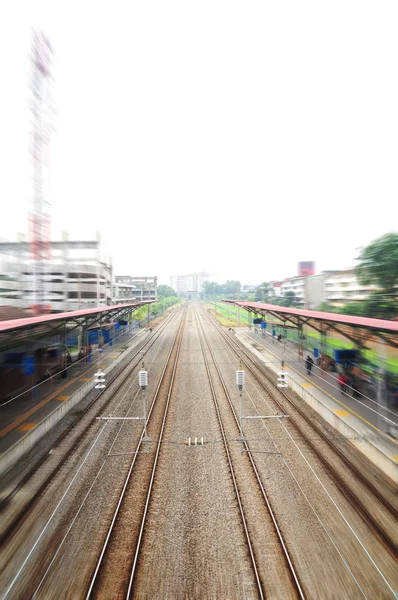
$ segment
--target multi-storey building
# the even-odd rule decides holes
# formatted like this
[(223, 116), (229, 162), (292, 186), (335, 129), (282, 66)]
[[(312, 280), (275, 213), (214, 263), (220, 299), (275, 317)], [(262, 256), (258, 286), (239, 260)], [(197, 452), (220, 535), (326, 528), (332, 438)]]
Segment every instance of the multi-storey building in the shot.
[(298, 305), (304, 304), (305, 290), (305, 283), (306, 277), (291, 277), (293, 278), (288, 278), (284, 280), (281, 284), (280, 289), (281, 296), (285, 296), (287, 292), (293, 292), (295, 296), (296, 302)]
[(114, 304), (148, 300), (157, 300), (157, 276), (149, 277), (116, 276), (112, 286), (112, 296)]
[(310, 310), (314, 310), (324, 302), (337, 307), (352, 302), (361, 301), (367, 298), (371, 292), (377, 290), (377, 286), (371, 285), (364, 286), (360, 284), (354, 269), (348, 269), (339, 271), (325, 271), (320, 274), (306, 277), (297, 277), (289, 278), (282, 282), (280, 287), (282, 297), (288, 292), (294, 292), (297, 306), (302, 306)]
[(361, 301), (367, 298), (370, 294), (378, 289), (376, 285), (364, 285), (360, 284), (356, 275), (354, 269), (348, 269), (327, 274), (325, 278), (324, 289), (324, 301), (335, 306), (340, 306), (347, 303), (355, 301)]
[(282, 281), (271, 281), (270, 283), (272, 287), (273, 292), (273, 296), (277, 298), (281, 297), (282, 293)]
[[(51, 258), (43, 262), (40, 277), (44, 285), (44, 304), (46, 312), (64, 312), (111, 304), (112, 265), (100, 259), (100, 241), (74, 241), (64, 240), (50, 243)], [(0, 304), (29, 309), (35, 305), (35, 266), (31, 256), (29, 242), (1, 242), (0, 247), (0, 271), (2, 275), (0, 281)]]
[(190, 293), (197, 293), (201, 292), (203, 283), (209, 280), (209, 276), (206, 272), (197, 273), (186, 275), (173, 275), (170, 280), (170, 284), (173, 289), (179, 294)]

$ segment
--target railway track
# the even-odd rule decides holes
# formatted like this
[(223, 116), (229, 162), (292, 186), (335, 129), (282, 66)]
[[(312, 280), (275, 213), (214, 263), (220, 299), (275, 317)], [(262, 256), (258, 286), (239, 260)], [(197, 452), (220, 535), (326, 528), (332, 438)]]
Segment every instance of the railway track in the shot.
[[(225, 431), (216, 392), (213, 384), (213, 380), (206, 355), (204, 341), (211, 357), (227, 401), (235, 422), (237, 433), (240, 433), (239, 421), (224, 379), (218, 366), (202, 325), (195, 314), (197, 326), (200, 333), (200, 342), (215, 408), (229, 467), (245, 535), (259, 598), (267, 598), (266, 585), (264, 578), (264, 574), (261, 578), (259, 569), (257, 565), (256, 554), (250, 535), (249, 528), (246, 518), (237, 480), (232, 462), (229, 445)], [(272, 522), (280, 544), (281, 554), (283, 555), (288, 573), (298, 598), (304, 599), (305, 597), (299, 578), (297, 574), (291, 557), (276, 518), (269, 499), (247, 442), (243, 439), (242, 444), (246, 452), (247, 457), (263, 499), (268, 515)]]
[(289, 421), (303, 438), (315, 454), (337, 486), (364, 520), (391, 555), (396, 558), (398, 549), (396, 542), (390, 534), (372, 512), (371, 506), (366, 504), (340, 474), (338, 468), (330, 463), (325, 457), (311, 437), (299, 423), (299, 419), (303, 420), (337, 456), (352, 475), (373, 497), (374, 501), (379, 502), (388, 512), (395, 523), (398, 518), (398, 512), (395, 506), (384, 497), (380, 492), (357, 467), (353, 465), (341, 449), (337, 447), (321, 428), (321, 427), (311, 420), (305, 410), (287, 393), (278, 388), (275, 382), (266, 371), (264, 367), (243, 347), (226, 333), (213, 317), (206, 313), (207, 318), (213, 323), (222, 337), (252, 376), (276, 404), (280, 410), (289, 414)]
[[(82, 411), (78, 412), (76, 416), (54, 443), (53, 448), (58, 446), (72, 431), (76, 425), (102, 397), (108, 396), (104, 403), (98, 407), (98, 411), (93, 415), (93, 419), (87, 424), (73, 441), (73, 447), (82, 441), (91, 427), (99, 411), (103, 411), (113, 398), (117, 394), (139, 364), (143, 356), (143, 352), (147, 353), (153, 346), (165, 329), (176, 316), (173, 312), (162, 324), (151, 338), (143, 341), (129, 360), (108, 379), (106, 388), (94, 394), (92, 398)], [(51, 469), (47, 476), (18, 513), (0, 534), (0, 548), (5, 545), (17, 528), (21, 525), (55, 476), (72, 450), (72, 446), (69, 452), (63, 455), (53, 469)], [(29, 481), (40, 467), (48, 460), (49, 454), (45, 452), (30, 471), (24, 475), (2, 500), (0, 504), (0, 515), (13, 498)]]
[[(110, 563), (115, 560), (114, 552), (117, 551), (117, 539), (120, 534), (119, 530), (122, 526), (125, 519), (131, 521), (131, 513), (132, 509), (136, 519), (139, 512), (139, 526), (136, 537), (135, 547), (128, 576), (124, 575), (125, 579), (125, 593), (123, 597), (128, 598), (132, 597), (140, 550), (153, 488), (168, 410), (177, 368), (183, 333), (185, 324), (186, 314), (184, 314), (164, 367), (148, 413), (148, 425), (151, 431), (157, 434), (156, 449), (150, 468), (147, 464), (152, 455), (145, 453), (149, 443), (144, 441), (144, 430), (141, 434), (116, 507), (97, 561), (96, 566), (85, 595), (87, 599), (99, 596), (108, 576), (114, 576), (113, 567)], [(143, 469), (147, 476), (144, 485), (145, 491), (145, 501), (141, 503), (138, 499), (133, 509), (125, 500), (132, 473), (136, 466), (140, 456), (146, 463)], [(160, 422), (160, 427), (156, 425), (154, 421)]]
[[(311, 572), (307, 568), (308, 560), (302, 556), (312, 538), (306, 534), (306, 526), (294, 519), (296, 512), (311, 526), (300, 494), (290, 493), (288, 471), (281, 471), (283, 456), (269, 457), (255, 446), (256, 427), (247, 425), (247, 440), (236, 440), (240, 430), (235, 396), (228, 393), (232, 382), (231, 366), (222, 367), (223, 362), (233, 363), (240, 359), (249, 374), (250, 386), (260, 390), (255, 397), (259, 409), (267, 396), (280, 400), (279, 411), (269, 404), (269, 413), (288, 412), (291, 422), (293, 410), (278, 395), (279, 390), (250, 360), (250, 355), (226, 334), (232, 345), (219, 344), (221, 328), (214, 329), (214, 321), (202, 314), (183, 309), (166, 346), (162, 346), (161, 361), (153, 357), (156, 375), (148, 415), (148, 433), (153, 439), (145, 442), (141, 428), (132, 427), (108, 428), (106, 439), (97, 446), (89, 469), (75, 484), (73, 503), (66, 501), (62, 518), (57, 517), (11, 595), (17, 597), (45, 598), (62, 590), (71, 597), (102, 598), (131, 598), (148, 593), (169, 595), (199, 591), (211, 581), (220, 583), (208, 588), (217, 595), (227, 580), (233, 598), (236, 581), (245, 597), (296, 597), (314, 597), (318, 568), (323, 569), (322, 555), (319, 564), (314, 551)], [(211, 444), (198, 451), (180, 453), (177, 445), (192, 431), (212, 431)], [(131, 398), (130, 391), (119, 387), (118, 396), (129, 398), (129, 409), (113, 414), (136, 415), (139, 408), (137, 397)], [(318, 529), (313, 541), (334, 561), (334, 550), (321, 543), (322, 532)], [(213, 570), (214, 560), (228, 538), (230, 550)], [(321, 492), (314, 506), (323, 520), (324, 496)], [(345, 554), (354, 542), (344, 545), (346, 532), (341, 532), (337, 542)], [(16, 544), (30, 525), (29, 521), (11, 543)], [(315, 443), (314, 454), (320, 451), (313, 430), (309, 440)], [(374, 546), (385, 555), (384, 549), (374, 539)], [(299, 471), (301, 457), (293, 463)], [(225, 519), (225, 523), (219, 528), (213, 525)], [(290, 499), (287, 509), (283, 502), (288, 495)], [(225, 352), (226, 360), (219, 357), (218, 352)], [(336, 556), (336, 569), (342, 565)], [(333, 522), (325, 519), (328, 529)], [(349, 562), (356, 559), (348, 553)], [(42, 508), (40, 503), (32, 515)], [(319, 589), (328, 589), (324, 583)]]

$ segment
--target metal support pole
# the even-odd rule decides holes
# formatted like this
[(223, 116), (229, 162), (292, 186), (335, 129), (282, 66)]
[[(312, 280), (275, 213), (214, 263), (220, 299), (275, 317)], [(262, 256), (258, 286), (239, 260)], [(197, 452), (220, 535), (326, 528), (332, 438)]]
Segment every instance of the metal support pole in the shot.
[(299, 324), (298, 327), (298, 360), (301, 361), (303, 360), (303, 328), (302, 324)]
[(139, 383), (142, 391), (143, 403), (143, 409), (144, 429), (144, 433), (143, 442), (147, 442), (151, 441), (147, 434), (147, 422), (146, 399), (146, 388), (148, 384), (148, 374), (144, 367), (144, 363), (142, 363), (142, 369), (139, 373)]
[[(378, 382), (377, 391), (377, 402), (381, 409), (386, 408), (385, 395), (385, 361), (384, 346), (384, 342), (380, 341), (378, 345), (379, 349), (379, 356), (381, 363)], [(383, 431), (385, 431), (385, 421), (380, 415), (378, 418), (379, 423), (379, 428)]]
[(239, 393), (240, 397), (240, 417), (239, 421), (240, 435), (240, 439), (244, 439), (243, 428), (243, 406), (242, 395), (242, 391), (241, 389)]
[(150, 439), (147, 435), (147, 421), (146, 402), (146, 388), (142, 388), (143, 402), (144, 425), (144, 436), (143, 441), (150, 441)]

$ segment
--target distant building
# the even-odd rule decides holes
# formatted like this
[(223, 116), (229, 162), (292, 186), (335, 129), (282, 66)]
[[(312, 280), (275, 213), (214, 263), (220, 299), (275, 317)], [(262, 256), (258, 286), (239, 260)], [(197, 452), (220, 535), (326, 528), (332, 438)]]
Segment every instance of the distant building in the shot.
[(253, 292), (257, 288), (259, 284), (255, 285), (256, 284), (245, 284), (241, 286), (241, 291), (244, 292)]
[(341, 306), (350, 302), (357, 301), (364, 301), (370, 294), (378, 289), (376, 285), (364, 285), (360, 284), (353, 268), (348, 270), (337, 271), (327, 274), (325, 278), (324, 291), (324, 301), (334, 306)]
[(186, 275), (173, 275), (170, 279), (170, 284), (173, 289), (179, 294), (192, 293), (198, 293), (202, 291), (202, 287), (203, 283), (209, 280), (209, 273), (202, 272)]
[[(44, 281), (44, 307), (46, 312), (59, 313), (111, 304), (112, 265), (100, 259), (100, 241), (71, 241), (67, 240), (50, 242), (51, 259), (43, 261), (43, 271), (40, 278)], [(0, 242), (0, 305), (6, 305), (30, 310), (35, 305), (35, 271), (30, 249), (30, 243), (24, 242)]]
[(157, 300), (157, 276), (149, 277), (116, 276), (112, 286), (112, 303), (115, 304), (132, 302), (136, 301), (153, 300)]
[(278, 298), (279, 297), (281, 297), (282, 293), (281, 287), (282, 285), (282, 281), (271, 281), (270, 284), (272, 285), (273, 291), (273, 295)]
[(311, 276), (315, 275), (315, 262), (311, 261), (303, 261), (298, 263), (298, 276), (300, 277)]
[(311, 310), (317, 309), (325, 300), (325, 285), (327, 274), (325, 272), (320, 274), (304, 278), (304, 300), (303, 304), (304, 308)]
[(364, 300), (373, 292), (377, 290), (377, 286), (371, 285), (364, 286), (360, 284), (353, 268), (339, 271), (325, 271), (317, 275), (302, 277), (298, 277), (288, 278), (283, 281), (280, 287), (282, 297), (288, 292), (293, 292), (295, 295), (296, 304), (310, 310), (315, 310), (323, 303), (329, 304), (333, 307), (338, 307), (351, 302), (360, 301)]
[(305, 289), (305, 277), (291, 277), (293, 278), (288, 278), (283, 281), (280, 286), (280, 294), (282, 297), (286, 295), (287, 292), (293, 292), (295, 296), (296, 303), (299, 305), (304, 305)]

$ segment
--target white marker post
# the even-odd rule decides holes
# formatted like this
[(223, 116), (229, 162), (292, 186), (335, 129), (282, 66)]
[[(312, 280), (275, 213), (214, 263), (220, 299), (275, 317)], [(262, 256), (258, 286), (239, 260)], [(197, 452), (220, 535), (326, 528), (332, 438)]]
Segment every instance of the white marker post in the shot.
[(100, 367), (98, 371), (98, 372), (94, 374), (95, 380), (96, 386), (95, 384), (95, 389), (102, 389), (106, 387), (105, 382), (105, 373), (101, 371)]
[(239, 391), (240, 399), (240, 417), (239, 422), (240, 434), (238, 439), (242, 440), (243, 441), (244, 440), (243, 429), (243, 416), (242, 397), (243, 389), (245, 382), (245, 371), (239, 368), (236, 372), (236, 383), (238, 387)]
[(143, 442), (147, 442), (151, 441), (147, 434), (147, 425), (146, 402), (146, 389), (148, 385), (148, 372), (144, 368), (144, 363), (142, 363), (142, 370), (139, 371), (139, 384), (141, 388), (142, 392), (143, 400), (144, 422), (144, 435)]

